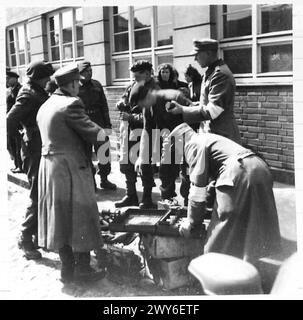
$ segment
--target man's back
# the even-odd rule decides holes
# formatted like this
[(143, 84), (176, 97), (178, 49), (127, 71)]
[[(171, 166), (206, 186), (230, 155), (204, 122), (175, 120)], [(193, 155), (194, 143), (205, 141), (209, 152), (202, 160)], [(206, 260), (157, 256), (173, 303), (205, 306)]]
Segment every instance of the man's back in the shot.
[(72, 152), (83, 154), (85, 149), (84, 144), (85, 140), (90, 141), (95, 141), (100, 128), (95, 123), (91, 122), (85, 113), (83, 104), (79, 98), (65, 95), (58, 89), (49, 99), (48, 101), (41, 106), (37, 116), (37, 120), (41, 135), (42, 143), (42, 155), (53, 154), (62, 154)]

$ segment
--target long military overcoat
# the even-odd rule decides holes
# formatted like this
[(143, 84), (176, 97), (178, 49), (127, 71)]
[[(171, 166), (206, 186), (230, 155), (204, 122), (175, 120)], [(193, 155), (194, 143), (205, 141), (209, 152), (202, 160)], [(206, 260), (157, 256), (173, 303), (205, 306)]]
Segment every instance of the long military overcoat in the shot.
[(41, 159), (39, 171), (39, 207), (38, 232), (39, 246), (52, 250), (57, 250), (65, 245), (71, 246), (75, 252), (86, 252), (97, 248), (101, 243), (101, 236), (99, 228), (98, 211), (95, 195), (93, 179), (89, 160), (85, 152), (85, 143), (95, 143), (99, 132), (103, 130), (87, 116), (81, 99), (69, 96), (58, 89), (41, 107), (37, 116), (37, 122), (41, 133), (42, 145)]

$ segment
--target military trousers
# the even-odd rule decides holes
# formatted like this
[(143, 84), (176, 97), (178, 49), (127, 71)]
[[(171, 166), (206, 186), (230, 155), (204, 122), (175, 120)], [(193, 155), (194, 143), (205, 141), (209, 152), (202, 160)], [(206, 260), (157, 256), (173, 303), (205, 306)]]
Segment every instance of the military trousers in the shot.
[(100, 163), (98, 160), (98, 168), (97, 172), (93, 172), (93, 174), (98, 173), (96, 174), (100, 175), (101, 180), (106, 180), (111, 171), (110, 152), (109, 138), (107, 136), (104, 142), (99, 142), (98, 144), (94, 144), (93, 146), (93, 150), (98, 158), (98, 149), (107, 143), (109, 147), (108, 148), (105, 152), (105, 156), (108, 161), (104, 161), (107, 163)]
[[(135, 171), (135, 167), (134, 165), (135, 159), (130, 159), (133, 158), (128, 155), (127, 163), (120, 163), (120, 172), (124, 174), (126, 178), (126, 194), (131, 195), (135, 193), (136, 193), (136, 187), (135, 185), (137, 181), (137, 172)], [(151, 163), (151, 159), (148, 164), (143, 164), (141, 168), (142, 173), (141, 174), (141, 178), (142, 184), (144, 189), (149, 190), (151, 190), (155, 185), (153, 174), (153, 169)], [(131, 149), (135, 144), (139, 143), (139, 141), (128, 141), (128, 150), (132, 150)], [(151, 147), (149, 147), (150, 149), (151, 151)]]
[(22, 237), (27, 240), (31, 240), (32, 236), (37, 234), (38, 230), (38, 176), (41, 153), (39, 152), (35, 152), (33, 153), (28, 153), (23, 157), (23, 165), (22, 169), (27, 175), (30, 190), (29, 195), (29, 204), (26, 210), (24, 220), (21, 227)]
[(13, 161), (14, 161), (15, 168), (23, 169), (22, 168), (21, 149), (21, 142), (22, 138), (18, 131), (15, 136), (8, 136), (7, 139), (7, 148)]

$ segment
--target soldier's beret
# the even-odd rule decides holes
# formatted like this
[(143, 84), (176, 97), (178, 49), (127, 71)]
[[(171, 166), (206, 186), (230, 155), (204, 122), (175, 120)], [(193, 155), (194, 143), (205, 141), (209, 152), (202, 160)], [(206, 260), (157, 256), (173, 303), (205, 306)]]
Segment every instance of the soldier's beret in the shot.
[(195, 40), (193, 40), (193, 49), (191, 52), (192, 55), (194, 55), (201, 51), (213, 50), (214, 51), (218, 50), (218, 41), (214, 39), (206, 38), (205, 39)]
[(51, 76), (54, 72), (54, 70), (51, 64), (52, 63), (41, 61), (34, 61), (28, 65), (28, 67), (26, 71), (26, 74), (29, 78), (37, 80), (45, 78)]
[(91, 67), (91, 63), (88, 61), (83, 61), (78, 64), (79, 71), (80, 73), (89, 67)]
[(6, 74), (8, 77), (19, 78), (19, 75), (17, 73), (10, 71), (6, 71)]
[(56, 83), (59, 87), (74, 80), (78, 80), (82, 78), (80, 75), (80, 73), (77, 64), (73, 63), (71, 63), (57, 70), (54, 74), (54, 78)]
[(137, 105), (137, 103), (141, 100), (145, 98), (149, 90), (149, 88), (145, 85), (144, 81), (142, 81), (136, 83), (131, 90), (129, 98), (130, 105), (132, 106)]
[(131, 66), (130, 71), (135, 72), (151, 71), (153, 67), (153, 66), (149, 61), (145, 60), (138, 60)]

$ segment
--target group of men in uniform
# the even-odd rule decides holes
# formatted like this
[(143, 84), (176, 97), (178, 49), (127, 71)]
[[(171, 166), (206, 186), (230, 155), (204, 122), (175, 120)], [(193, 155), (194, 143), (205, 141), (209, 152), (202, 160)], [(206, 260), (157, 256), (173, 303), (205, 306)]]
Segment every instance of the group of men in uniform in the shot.
[[(121, 140), (120, 157), (120, 170), (126, 177), (126, 196), (120, 201), (115, 203), (115, 207), (138, 206), (143, 209), (156, 207), (151, 198), (154, 185), (152, 159), (155, 154), (155, 145), (152, 136), (154, 128), (161, 132), (161, 141), (160, 162), (159, 177), (161, 181), (160, 191), (163, 200), (173, 201), (175, 194), (175, 181), (180, 171), (180, 164), (175, 159), (180, 157), (182, 164), (189, 166), (189, 172), (182, 182), (184, 202), (188, 205), (188, 219), (180, 228), (180, 235), (190, 236), (203, 219), (209, 191), (208, 185), (212, 182), (214, 194), (212, 203), (213, 209), (211, 222), (205, 244), (205, 251), (215, 251), (230, 254), (253, 262), (259, 257), (279, 248), (280, 235), (270, 173), (266, 164), (251, 151), (241, 146), (240, 135), (233, 112), (235, 81), (229, 67), (217, 56), (218, 42), (209, 38), (194, 42), (193, 55), (202, 68), (207, 68), (202, 81), (200, 102), (195, 105), (178, 90), (161, 90), (152, 75), (152, 65), (147, 61), (136, 62), (131, 68), (135, 80), (117, 104), (121, 119), (120, 136)], [(111, 128), (107, 102), (101, 84), (92, 78), (92, 69), (89, 62), (85, 61), (77, 65), (71, 64), (54, 71), (50, 63), (42, 62), (32, 62), (26, 72), (29, 79), (20, 90), (13, 106), (7, 115), (8, 136), (13, 136), (21, 125), (23, 130), (22, 149), (23, 169), (27, 174), (30, 185), (30, 197), (31, 203), (26, 212), (19, 244), (28, 259), (37, 259), (42, 257), (36, 246), (58, 251), (62, 262), (61, 281), (70, 281), (76, 278), (87, 279), (101, 279), (105, 270), (97, 271), (90, 267), (90, 251), (102, 248), (102, 238), (99, 228), (98, 209), (95, 198), (94, 177), (95, 170), (92, 164), (92, 145), (96, 153), (104, 143), (108, 143), (108, 132)], [(113, 190), (117, 187), (106, 179), (111, 169), (110, 162), (98, 164), (102, 187)], [(136, 189), (137, 171), (140, 171), (143, 187), (143, 196), (139, 205)], [(49, 96), (44, 89), (51, 76), (58, 88)], [(139, 155), (129, 152), (133, 144), (140, 140)], [(188, 124), (200, 122), (199, 135)], [(181, 139), (181, 150), (175, 143)]]

